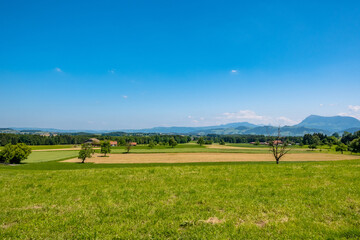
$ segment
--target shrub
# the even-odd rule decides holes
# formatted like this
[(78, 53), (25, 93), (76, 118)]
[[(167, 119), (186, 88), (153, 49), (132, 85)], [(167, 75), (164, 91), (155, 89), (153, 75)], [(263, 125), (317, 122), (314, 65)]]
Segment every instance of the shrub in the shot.
[(19, 143), (15, 145), (9, 144), (8, 143), (0, 153), (0, 162), (6, 163), (9, 164), (18, 164), (29, 156), (31, 152), (31, 148), (25, 144), (23, 143)]

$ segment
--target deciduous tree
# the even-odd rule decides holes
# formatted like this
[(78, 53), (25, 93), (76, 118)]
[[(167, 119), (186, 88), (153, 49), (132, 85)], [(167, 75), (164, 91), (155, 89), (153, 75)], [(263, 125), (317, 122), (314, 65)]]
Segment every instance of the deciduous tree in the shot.
[(105, 157), (106, 155), (106, 154), (111, 152), (111, 146), (109, 141), (104, 141), (102, 142), (101, 143), (101, 151), (100, 149), (101, 153), (103, 153)]
[(9, 144), (5, 145), (4, 149), (0, 152), (0, 162), (3, 162), (9, 164), (18, 164), (29, 156), (31, 152), (31, 148), (25, 144), (23, 143), (19, 143), (15, 145)]
[(197, 142), (197, 145), (198, 143), (201, 147), (205, 142), (203, 137), (200, 137)]
[(88, 144), (82, 144), (81, 146), (81, 150), (79, 152), (78, 158), (82, 160), (82, 163), (84, 163), (86, 159), (87, 158), (91, 158), (94, 153), (94, 149), (93, 149), (91, 144), (87, 143)]
[(278, 134), (277, 139), (273, 140), (274, 141), (269, 141), (270, 150), (274, 157), (276, 161), (276, 164), (279, 164), (280, 159), (290, 151), (290, 150), (288, 142), (283, 142), (281, 141), (280, 126), (278, 129)]
[(176, 141), (172, 136), (169, 140), (169, 147), (170, 145), (173, 149), (177, 144), (177, 142)]
[(348, 147), (348, 146), (343, 143), (339, 143), (336, 147), (336, 151), (339, 151), (343, 154), (344, 151), (347, 151)]

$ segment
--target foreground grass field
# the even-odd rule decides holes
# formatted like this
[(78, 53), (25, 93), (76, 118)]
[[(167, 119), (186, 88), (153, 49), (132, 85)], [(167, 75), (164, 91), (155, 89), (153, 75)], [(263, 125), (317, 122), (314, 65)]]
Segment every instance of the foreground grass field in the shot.
[(271, 163), (221, 163), (118, 165), (61, 163), (57, 162), (26, 164), (19, 166), (10, 166), (0, 165), (0, 239), (12, 238), (29, 239), (45, 238), (50, 239), (113, 239), (151, 239), (177, 238), (190, 239), (277, 239), (281, 238), (324, 239), (351, 238), (358, 239), (360, 235), (360, 159), (351, 161), (323, 162), (282, 163), (278, 165)]

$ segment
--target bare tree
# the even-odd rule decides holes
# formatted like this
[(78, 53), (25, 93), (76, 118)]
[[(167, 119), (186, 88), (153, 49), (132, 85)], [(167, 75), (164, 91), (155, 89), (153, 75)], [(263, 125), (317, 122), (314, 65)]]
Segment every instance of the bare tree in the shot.
[(279, 164), (279, 160), (291, 150), (289, 147), (289, 146), (288, 142), (283, 142), (281, 141), (280, 126), (278, 129), (278, 134), (277, 139), (273, 140), (274, 141), (269, 141), (270, 150), (272, 153), (276, 161), (276, 164)]

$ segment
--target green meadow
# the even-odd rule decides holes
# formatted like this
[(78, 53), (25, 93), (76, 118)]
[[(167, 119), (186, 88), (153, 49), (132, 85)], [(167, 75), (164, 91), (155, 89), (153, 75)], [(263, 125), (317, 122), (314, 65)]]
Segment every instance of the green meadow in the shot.
[[(23, 165), (0, 165), (0, 239), (210, 239), (360, 239), (360, 160), (329, 162), (282, 162), (278, 165), (270, 162), (210, 163), (166, 164), (118, 164), (64, 163), (60, 160), (77, 157), (79, 150), (71, 150), (72, 146), (68, 145), (42, 151), (33, 151)], [(180, 144), (174, 148), (166, 146), (157, 146), (152, 149), (144, 145), (139, 145), (131, 149), (130, 154), (143, 153), (221, 152), (256, 153), (268, 152), (267, 147), (241, 144), (231, 144), (234, 148), (215, 149), (195, 144)], [(112, 153), (125, 153), (125, 147), (113, 147)], [(304, 153), (304, 149), (297, 147), (292, 150)], [(68, 147), (69, 150), (54, 150)], [(35, 150), (44, 149), (42, 145)]]
[(0, 165), (0, 239), (115, 239), (280, 239), (359, 239), (360, 233), (360, 160), (353, 161), (284, 163), (278, 165), (271, 163), (208, 163), (186, 164), (85, 164), (50, 162), (23, 164), (16, 166)]
[(24, 163), (35, 163), (53, 161), (58, 160), (62, 160), (70, 158), (73, 158), (78, 156), (78, 151), (73, 151), (75, 150), (71, 151), (33, 151), (28, 158), (28, 159), (25, 160)]

